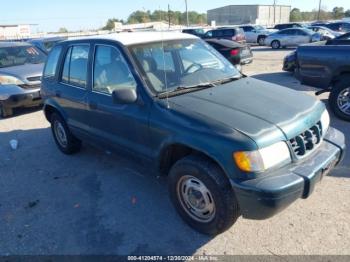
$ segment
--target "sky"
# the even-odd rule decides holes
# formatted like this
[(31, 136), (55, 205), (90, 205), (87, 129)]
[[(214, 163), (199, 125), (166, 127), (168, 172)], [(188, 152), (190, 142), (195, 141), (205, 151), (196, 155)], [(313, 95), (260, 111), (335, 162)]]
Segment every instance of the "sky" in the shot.
[[(112, 0), (33, 0), (29, 1), (25, 0), (0, 0), (0, 24), (37, 24), (37, 26), (33, 26), (33, 31), (57, 31), (59, 28), (64, 27), (70, 30), (74, 30), (95, 29), (104, 26), (108, 18), (113, 18), (126, 19), (130, 13), (136, 10), (153, 10), (158, 9), (167, 10), (168, 3), (173, 10), (185, 11), (185, 0), (124, 0), (122, 1)], [(273, 0), (208, 0), (188, 0), (188, 6), (189, 10), (206, 13), (206, 10), (232, 4), (272, 4)], [(304, 11), (309, 11), (318, 8), (319, 0), (277, 0), (277, 4), (290, 5), (299, 8)], [(350, 0), (322, 0), (322, 6), (330, 10), (335, 6), (343, 6), (346, 10), (350, 8)]]

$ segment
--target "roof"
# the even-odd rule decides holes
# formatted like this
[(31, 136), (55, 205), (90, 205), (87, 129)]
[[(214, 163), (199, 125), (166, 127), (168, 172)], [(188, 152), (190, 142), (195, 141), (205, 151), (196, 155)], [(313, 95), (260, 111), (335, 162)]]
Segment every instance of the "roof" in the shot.
[[(266, 7), (266, 6), (270, 7), (274, 7), (275, 6), (273, 5), (268, 5), (256, 4), (253, 4), (249, 5), (229, 5), (216, 8), (208, 10), (208, 12), (213, 11), (219, 10), (220, 9), (224, 9), (232, 7), (258, 7), (262, 6)], [(276, 5), (278, 4), (274, 5), (277, 7), (287, 7), (291, 8), (291, 6), (289, 5)]]
[(131, 45), (154, 42), (167, 41), (185, 39), (199, 39), (195, 36), (178, 32), (133, 32), (127, 33), (123, 33), (115, 33), (106, 35), (92, 36), (82, 38), (70, 39), (73, 40), (96, 39), (111, 40), (117, 41), (127, 46)]
[(0, 48), (10, 47), (21, 46), (30, 46), (32, 45), (26, 42), (6, 42), (0, 41)]

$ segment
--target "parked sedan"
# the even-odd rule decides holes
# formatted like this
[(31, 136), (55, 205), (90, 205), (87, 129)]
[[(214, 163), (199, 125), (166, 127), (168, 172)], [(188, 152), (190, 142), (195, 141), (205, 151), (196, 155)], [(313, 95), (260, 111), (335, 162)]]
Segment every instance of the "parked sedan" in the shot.
[(311, 30), (304, 28), (291, 28), (289, 29), (285, 29), (269, 35), (265, 40), (265, 44), (266, 46), (270, 46), (274, 49), (278, 49), (282, 47), (298, 46), (298, 45), (319, 41), (321, 41), (321, 35), (318, 33), (316, 33)]
[(240, 69), (240, 65), (247, 64), (251, 63), (253, 60), (253, 55), (249, 46), (247, 45), (243, 45), (233, 41), (223, 39), (219, 40), (215, 39), (207, 39), (206, 42), (216, 49), (219, 52), (226, 58), (234, 65)]
[(350, 24), (349, 22), (345, 22), (341, 21), (343, 22), (338, 22), (330, 23), (324, 26), (328, 28), (329, 28), (334, 31), (346, 33), (346, 32), (350, 32)]
[(42, 51), (47, 54), (58, 42), (66, 40), (66, 38), (64, 37), (43, 37), (45, 38), (34, 39), (27, 41), (38, 48)]
[(326, 27), (322, 26), (310, 26), (307, 28), (315, 32), (320, 34), (322, 38), (322, 40), (328, 40), (333, 39), (341, 35), (342, 35), (342, 33), (334, 31)]
[(41, 77), (44, 64), (47, 56), (41, 51), (39, 49), (28, 43), (20, 42), (2, 42), (0, 45), (0, 117), (6, 117), (12, 115), (13, 111), (13, 108), (21, 107), (36, 106), (41, 104), (40, 89)]

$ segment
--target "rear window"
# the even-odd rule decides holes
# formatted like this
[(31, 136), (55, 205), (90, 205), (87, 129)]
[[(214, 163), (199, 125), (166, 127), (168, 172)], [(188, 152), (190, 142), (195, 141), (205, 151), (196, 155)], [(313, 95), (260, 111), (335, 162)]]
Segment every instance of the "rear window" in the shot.
[(62, 48), (59, 46), (54, 48), (53, 48), (48, 57), (44, 71), (44, 78), (52, 77), (55, 76), (58, 64), (58, 63)]
[(66, 56), (63, 71), (62, 78), (62, 82), (76, 86), (86, 88), (87, 72), (88, 61), (89, 51), (89, 45), (77, 45), (69, 48)]

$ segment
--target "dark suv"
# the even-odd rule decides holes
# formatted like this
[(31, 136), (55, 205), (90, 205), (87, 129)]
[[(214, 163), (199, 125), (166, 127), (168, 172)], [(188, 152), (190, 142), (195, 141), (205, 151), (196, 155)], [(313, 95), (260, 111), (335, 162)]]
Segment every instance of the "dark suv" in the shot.
[(344, 135), (329, 126), (329, 116), (324, 104), (311, 96), (279, 86), (246, 77), (240, 74), (235, 67), (209, 45), (196, 37), (188, 34), (159, 32), (114, 34), (59, 43), (50, 53), (44, 71), (41, 90), (45, 102), (44, 113), (51, 125), (53, 136), (59, 149), (67, 155), (80, 151), (82, 141), (98, 144), (135, 157), (145, 163), (153, 174), (168, 176), (170, 198), (182, 218), (201, 233), (218, 234), (229, 228), (239, 216), (254, 219), (264, 219), (272, 216), (300, 198), (307, 198), (313, 191), (316, 184), (342, 159), (345, 146)]
[(246, 43), (246, 38), (243, 29), (242, 29), (238, 27), (222, 27), (224, 28), (220, 28), (212, 30), (211, 30), (205, 33), (203, 37), (205, 39), (225, 39), (234, 41), (242, 44)]
[(286, 23), (284, 24), (279, 24), (275, 25), (273, 29), (280, 30), (282, 30), (290, 28), (302, 28), (303, 26), (302, 24), (296, 23)]

